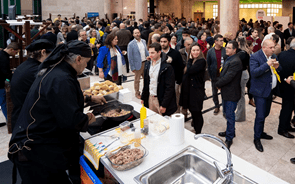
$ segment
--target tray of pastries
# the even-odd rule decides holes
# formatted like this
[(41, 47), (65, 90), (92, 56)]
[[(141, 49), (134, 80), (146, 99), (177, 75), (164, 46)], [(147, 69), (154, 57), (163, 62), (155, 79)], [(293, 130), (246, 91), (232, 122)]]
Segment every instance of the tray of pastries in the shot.
[(120, 85), (118, 85), (108, 80), (104, 81), (106, 82), (97, 83), (99, 82), (93, 84), (90, 88), (84, 91), (84, 95), (91, 95), (106, 96), (112, 94), (120, 92), (118, 91), (124, 88)]

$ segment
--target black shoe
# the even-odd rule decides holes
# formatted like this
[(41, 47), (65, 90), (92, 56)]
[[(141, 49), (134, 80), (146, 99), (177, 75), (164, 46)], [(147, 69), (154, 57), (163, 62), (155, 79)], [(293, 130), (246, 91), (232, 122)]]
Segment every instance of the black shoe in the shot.
[(263, 152), (263, 147), (261, 143), (260, 139), (256, 139), (258, 140), (254, 140), (254, 142), (255, 146), (258, 151)]
[(2, 127), (6, 125), (6, 122), (2, 122), (4, 123), (0, 123), (0, 127)]
[(295, 158), (291, 158), (290, 161), (292, 164), (295, 164)]
[(284, 132), (278, 132), (278, 134), (283, 136), (287, 138), (293, 138), (291, 139), (295, 138), (294, 135), (290, 134), (290, 133), (286, 131)]
[(269, 135), (264, 132), (262, 133), (260, 138), (262, 139), (271, 140), (273, 139), (273, 137)]
[[(221, 137), (226, 137), (226, 132), (220, 132), (217, 134)], [(234, 134), (234, 137), (236, 137), (236, 134)]]
[(290, 127), (288, 130), (288, 132), (295, 132), (295, 128)]
[(225, 143), (228, 149), (230, 149), (231, 146), (233, 142), (231, 139), (231, 141), (227, 140), (226, 139)]
[(213, 113), (215, 114), (213, 115), (217, 115), (219, 113), (220, 109), (219, 108), (215, 108)]

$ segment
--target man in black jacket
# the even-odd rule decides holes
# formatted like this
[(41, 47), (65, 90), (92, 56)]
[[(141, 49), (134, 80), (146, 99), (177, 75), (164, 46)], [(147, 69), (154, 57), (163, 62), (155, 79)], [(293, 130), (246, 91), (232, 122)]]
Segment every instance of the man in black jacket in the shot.
[[(294, 90), (295, 88), (295, 81), (293, 76), (292, 75), (287, 78), (288, 79), (285, 78), (286, 83), (290, 85)], [(290, 161), (291, 163), (295, 164), (295, 157), (293, 158), (291, 158)]]
[(153, 32), (150, 28), (150, 25), (148, 21), (145, 21), (143, 25), (144, 25), (144, 27), (142, 31), (141, 32), (141, 38), (144, 39), (147, 43), (148, 41), (149, 35), (152, 31)]
[(14, 72), (11, 82), (11, 86), (10, 91), (11, 99), (13, 103), (13, 109), (11, 118), (11, 122), (12, 130), (14, 129), (14, 126), (18, 118), (20, 112), (30, 88), (34, 81), (36, 77), (39, 65), (44, 61), (55, 47), (55, 44), (50, 41), (46, 39), (39, 39), (26, 47), (29, 57), (25, 62), (18, 66)]
[(162, 34), (160, 38), (160, 43), (162, 50), (165, 54), (171, 58), (167, 60), (167, 63), (171, 64), (171, 65), (173, 68), (175, 77), (175, 81), (176, 101), (178, 107), (177, 111), (179, 114), (180, 110), (179, 102), (180, 92), (180, 87), (182, 80), (184, 68), (185, 66), (183, 62), (182, 57), (178, 51), (174, 49), (170, 48), (169, 44), (171, 39), (171, 36), (168, 34)]
[(72, 40), (77, 40), (78, 38), (77, 26), (75, 25), (74, 24), (71, 28), (71, 32), (67, 33), (66, 43), (67, 41), (67, 43), (71, 41)]
[[(0, 51), (0, 59), (1, 57), (0, 64), (0, 104), (2, 112), (7, 120), (7, 115), (6, 98), (5, 85), (5, 81), (6, 79), (11, 80), (12, 76), (12, 73), (10, 69), (10, 61), (9, 57), (12, 56), (16, 55), (19, 51), (20, 47), (17, 42), (11, 42), (5, 49)], [(5, 125), (7, 123), (0, 123), (0, 127)]]
[[(66, 45), (62, 44), (58, 45), (44, 61), (40, 64), (38, 74), (29, 91), (12, 134), (9, 146), (9, 158), (15, 165), (18, 170), (24, 184), (39, 184), (41, 180), (47, 183), (65, 184), (76, 183), (81, 183), (79, 178), (73, 176), (79, 175), (79, 132), (87, 130), (89, 124), (96, 121), (92, 113), (83, 114), (84, 101), (93, 101), (91, 97), (87, 96), (83, 96), (79, 82), (76, 77), (82, 73), (91, 57), (91, 48), (86, 43), (79, 41), (72, 41)], [(72, 181), (77, 178), (77, 182), (70, 182), (69, 177)], [(69, 170), (69, 176), (66, 171)]]
[(238, 102), (241, 97), (241, 91), (240, 82), (243, 68), (242, 63), (238, 55), (236, 55), (238, 47), (238, 43), (235, 41), (229, 41), (226, 47), (226, 55), (229, 56), (226, 60), (224, 64), (218, 80), (216, 83), (217, 88), (221, 89), (221, 94), (223, 102), (223, 108), (226, 116), (227, 122), (227, 127), (226, 132), (220, 132), (218, 136), (226, 137), (225, 143), (229, 149), (232, 144), (232, 140), (235, 136), (235, 112)]
[(161, 52), (161, 47), (159, 43), (154, 43), (149, 46), (149, 55), (151, 59), (151, 62), (146, 62), (144, 72), (144, 84), (141, 99), (145, 106), (154, 111), (162, 115), (170, 115), (174, 113), (177, 109), (175, 90), (175, 81), (174, 72), (172, 66), (166, 62), (167, 58), (166, 54)]
[[(280, 112), (279, 120), (278, 133), (283, 136), (287, 138), (294, 138), (294, 136), (293, 135), (288, 133), (289, 132), (295, 132), (295, 128), (292, 128), (290, 124), (292, 113), (294, 106), (294, 93), (295, 91), (293, 87), (288, 84), (284, 81), (283, 80), (280, 84), (279, 82), (280, 91), (282, 99), (282, 108)], [(282, 70), (280, 73), (280, 77), (283, 79), (293, 75), (295, 71), (295, 62), (294, 64), (295, 56), (295, 38), (291, 41), (290, 46), (290, 50), (281, 52), (278, 56), (278, 61), (280, 61), (280, 64), (282, 68)]]
[(291, 22), (288, 23), (288, 28), (284, 30), (284, 39), (287, 41), (288, 38), (292, 36), (295, 36), (295, 30), (293, 28), (293, 23)]

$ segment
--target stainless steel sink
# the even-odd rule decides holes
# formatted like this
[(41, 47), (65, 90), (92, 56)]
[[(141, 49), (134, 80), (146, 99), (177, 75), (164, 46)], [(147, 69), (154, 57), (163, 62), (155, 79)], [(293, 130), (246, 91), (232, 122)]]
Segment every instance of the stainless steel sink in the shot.
[[(197, 149), (192, 146), (188, 146), (188, 147), (178, 153), (155, 166), (139, 175), (134, 178), (135, 181), (140, 184), (207, 184), (211, 184), (221, 179), (213, 163), (214, 161), (217, 162), (216, 160)], [(232, 183), (241, 184), (254, 184), (254, 182), (238, 173), (234, 171), (233, 179)], [(225, 164), (217, 163), (220, 165), (225, 167)]]

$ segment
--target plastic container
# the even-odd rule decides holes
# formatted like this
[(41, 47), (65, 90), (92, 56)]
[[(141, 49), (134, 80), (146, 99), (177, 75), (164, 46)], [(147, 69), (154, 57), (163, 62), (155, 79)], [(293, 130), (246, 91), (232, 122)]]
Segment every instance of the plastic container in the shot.
[[(134, 144), (130, 144), (132, 145), (128, 145), (124, 146), (120, 149), (113, 151), (111, 151), (106, 154), (106, 158), (108, 159), (111, 164), (111, 165), (115, 170), (122, 171), (128, 170), (133, 168), (141, 164), (144, 160), (144, 159), (148, 154), (148, 152), (141, 144), (137, 147), (136, 148)], [(119, 152), (123, 150), (127, 150), (128, 149), (140, 149), (143, 153), (143, 156), (137, 160), (134, 161), (129, 163), (120, 165), (118, 164), (113, 163), (111, 157)], [(128, 148), (126, 149), (123, 148)]]
[(125, 121), (119, 125), (119, 126), (121, 130), (121, 131), (125, 131), (129, 129), (130, 127), (131, 122), (127, 121)]
[(134, 142), (135, 147), (139, 147), (141, 143), (141, 129), (137, 128), (138, 129), (135, 129), (134, 138), (135, 144)]

